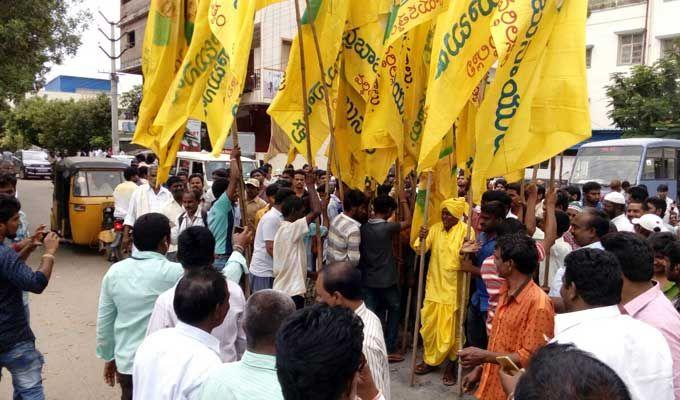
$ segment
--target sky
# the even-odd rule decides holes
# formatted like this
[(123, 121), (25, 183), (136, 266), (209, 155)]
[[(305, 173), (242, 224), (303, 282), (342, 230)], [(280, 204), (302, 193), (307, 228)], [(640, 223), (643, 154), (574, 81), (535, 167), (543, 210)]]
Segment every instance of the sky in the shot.
[[(71, 75), (104, 79), (109, 79), (110, 65), (110, 59), (97, 47), (101, 44), (108, 52), (110, 43), (98, 30), (99, 27), (108, 34), (110, 27), (97, 12), (102, 11), (110, 21), (118, 21), (120, 12), (120, 0), (82, 0), (81, 8), (88, 9), (92, 15), (88, 28), (81, 37), (82, 44), (75, 56), (65, 59), (61, 65), (52, 65), (50, 71), (46, 76), (48, 82), (53, 78), (59, 75)], [(119, 93), (123, 93), (142, 81), (141, 75), (120, 74), (119, 79)], [(117, 29), (116, 37), (120, 36)]]

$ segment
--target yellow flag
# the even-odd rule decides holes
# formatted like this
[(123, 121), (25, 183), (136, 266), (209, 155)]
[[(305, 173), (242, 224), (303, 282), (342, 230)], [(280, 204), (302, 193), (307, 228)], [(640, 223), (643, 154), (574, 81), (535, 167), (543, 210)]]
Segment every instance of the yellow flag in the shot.
[[(585, 46), (586, 0), (569, 1), (559, 4), (554, 0), (546, 0), (533, 9), (529, 3), (513, 3), (509, 6), (521, 17), (517, 42), (501, 65), (481, 107), (477, 119), (477, 155), (473, 172), (473, 185), (479, 188), (487, 177), (498, 176), (536, 164), (589, 137), (590, 133), (587, 90), (585, 78), (585, 60), (582, 56)], [(502, 35), (502, 32), (494, 32), (494, 37)]]
[[(452, 130), (450, 130), (439, 144), (437, 161), (432, 171), (432, 182), (430, 190), (428, 216), (428, 225), (431, 226), (436, 223), (441, 221), (441, 215), (440, 204), (446, 199), (457, 196), (457, 173), (455, 154), (453, 147), (454, 137)], [(422, 174), (418, 186), (418, 192), (416, 198), (416, 204), (413, 213), (410, 239), (410, 243), (413, 244), (418, 236), (418, 232), (424, 223), (426, 190), (427, 175), (428, 171)]]
[(140, 105), (136, 128), (133, 139), (133, 143), (146, 147), (159, 154), (158, 131), (152, 128), (152, 124), (171, 85), (172, 81), (181, 64), (188, 42), (185, 21), (185, 15), (184, 0), (152, 0), (150, 5), (144, 39), (142, 54), (142, 70), (144, 78), (142, 101)]
[[(211, 33), (208, 21), (208, 15), (210, 0), (200, 0), (191, 44), (183, 61), (180, 69), (173, 81), (170, 89), (154, 122), (154, 129), (160, 130), (160, 142), (163, 147), (168, 146), (177, 130), (184, 127), (189, 118), (203, 121), (207, 121), (207, 114), (204, 110), (202, 97), (207, 86), (208, 81), (215, 72), (219, 71), (221, 77), (219, 83), (224, 83), (227, 70), (228, 59), (225, 51), (215, 36)], [(206, 93), (206, 99), (211, 101), (218, 91), (211, 88)], [(213, 86), (221, 87), (213, 82)]]
[[(349, 28), (343, 35), (342, 46), (342, 56), (344, 63), (344, 75), (351, 86), (363, 97), (365, 102), (371, 101), (372, 97), (375, 97), (376, 80), (383, 52), (383, 39), (386, 16), (380, 16), (377, 9), (373, 10), (372, 17), (358, 9), (366, 1), (353, 0), (350, 18), (348, 22)], [(361, 16), (358, 20), (354, 20), (356, 14)]]
[[(363, 188), (366, 176), (366, 154), (361, 147), (361, 136), (363, 127), (365, 104), (362, 98), (350, 85), (343, 76), (340, 81), (338, 93), (338, 109), (335, 116), (335, 139), (334, 143), (335, 149), (334, 156), (337, 160), (337, 164), (344, 182), (353, 188)], [(336, 164), (330, 167), (335, 168)]]
[[(240, 101), (240, 95), (244, 86), (254, 29), (255, 12), (259, 8), (275, 3), (275, 0), (242, 1), (224, 0), (211, 0), (209, 20), (211, 31), (217, 38), (226, 52), (228, 72), (216, 68), (211, 76), (206, 93), (212, 93), (209, 89), (213, 89), (215, 93), (208, 96), (203, 96), (203, 103), (207, 114), (208, 128), (214, 155), (219, 155), (224, 147)], [(225, 86), (220, 85), (223, 78)]]
[[(494, 12), (498, 3), (494, 0), (471, 0), (467, 1), (452, 2), (447, 11), (439, 16), (433, 42), (433, 60), (431, 64), (426, 104), (427, 118), (421, 144), (418, 169), (421, 171), (432, 167), (437, 158), (437, 145), (451, 128), (475, 88), (495, 61), (497, 56), (491, 37), (490, 27), (494, 22)], [(499, 20), (499, 26), (506, 27), (503, 22)]]
[[(306, 76), (308, 85), (306, 97), (303, 102), (301, 94), (302, 89), (299, 38), (294, 39), (289, 58), (289, 63), (278, 92), (267, 111), (274, 122), (286, 132), (299, 153), (307, 155), (306, 140), (308, 132), (304, 125), (303, 106), (308, 108), (309, 116), (309, 131), (312, 148), (312, 157), (315, 157), (328, 137), (329, 126), (324, 97), (324, 91), (328, 91), (333, 101), (333, 93), (338, 84), (338, 61), (344, 28), (348, 16), (350, 1), (310, 0), (310, 5), (302, 19), (302, 30), (304, 46)], [(313, 20), (318, 37), (326, 80), (322, 79), (311, 29), (308, 22)]]
[(429, 68), (431, 60), (431, 49), (435, 26), (430, 21), (416, 27), (403, 36), (401, 40), (404, 52), (404, 61), (406, 72), (403, 76), (405, 113), (404, 112), (403, 153), (401, 156), (403, 176), (415, 170), (419, 155), (422, 134), (426, 117), (426, 94)]
[(396, 0), (391, 10), (385, 35), (385, 44), (388, 45), (399, 39), (404, 34), (419, 25), (429, 21), (435, 18), (442, 12), (446, 10), (450, 1), (440, 0)]
[(486, 86), (486, 76), (481, 83), (475, 88), (471, 97), (463, 109), (455, 126), (455, 150), (458, 169), (465, 172), (465, 176), (469, 177), (472, 170), (475, 155), (476, 139), (476, 118), (478, 110), (483, 98), (484, 91)]

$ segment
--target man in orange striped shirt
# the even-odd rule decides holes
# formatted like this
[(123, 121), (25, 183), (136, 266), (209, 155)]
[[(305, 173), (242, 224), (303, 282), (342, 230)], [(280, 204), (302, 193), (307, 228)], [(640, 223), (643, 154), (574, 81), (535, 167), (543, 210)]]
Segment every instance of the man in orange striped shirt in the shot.
[(471, 391), (479, 381), (479, 388), (475, 394), (477, 398), (488, 400), (503, 400), (507, 397), (500, 383), (497, 357), (508, 356), (520, 367), (526, 367), (533, 353), (547, 343), (547, 339), (554, 335), (554, 310), (550, 299), (539, 286), (532, 281), (533, 272), (538, 268), (538, 254), (535, 241), (522, 232), (498, 237), (494, 254), (496, 266), (500, 276), (506, 280), (501, 289), (499, 302), (487, 350), (471, 347), (465, 348), (459, 353), (462, 367), (474, 369), (463, 379), (464, 390)]

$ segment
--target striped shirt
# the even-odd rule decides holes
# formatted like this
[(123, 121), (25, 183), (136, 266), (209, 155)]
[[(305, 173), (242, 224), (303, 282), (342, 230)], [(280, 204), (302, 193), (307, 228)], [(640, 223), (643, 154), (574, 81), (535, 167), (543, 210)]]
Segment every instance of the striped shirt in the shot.
[(363, 353), (366, 359), (371, 372), (372, 377), (377, 388), (382, 394), (386, 400), (390, 400), (390, 386), (389, 367), (386, 348), (383, 331), (380, 319), (371, 311), (366, 306), (364, 302), (354, 311), (362, 320), (364, 324), (364, 330)]
[(330, 263), (347, 261), (353, 266), (358, 266), (360, 258), (360, 249), (361, 235), (360, 230), (361, 224), (345, 214), (341, 213), (333, 220), (330, 227), (327, 241), (328, 245), (327, 252), (327, 262)]
[[(500, 291), (505, 279), (500, 277), (496, 268), (494, 255), (492, 255), (484, 260), (481, 266), (481, 274), (489, 296), (488, 305), (486, 325), (487, 330), (487, 334), (490, 334), (492, 329), (492, 323), (498, 304), (500, 295)], [(545, 257), (545, 251), (541, 243), (537, 242), (536, 245), (540, 263)]]

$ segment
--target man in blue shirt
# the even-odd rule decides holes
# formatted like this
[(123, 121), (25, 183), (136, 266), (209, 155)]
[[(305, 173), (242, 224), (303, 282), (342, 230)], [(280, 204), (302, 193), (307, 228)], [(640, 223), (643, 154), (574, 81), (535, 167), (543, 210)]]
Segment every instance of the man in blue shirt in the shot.
[(15, 399), (43, 400), (44, 396), (41, 374), (43, 362), (43, 357), (35, 347), (35, 337), (29, 326), (22, 298), (22, 290), (40, 294), (45, 289), (50, 279), (56, 252), (59, 246), (59, 237), (54, 233), (47, 234), (44, 239), (45, 252), (41, 260), (41, 265), (35, 272), (23, 262), (13, 249), (2, 244), (5, 239), (13, 239), (16, 235), (20, 220), (19, 214), (20, 205), (17, 199), (12, 196), (0, 195), (0, 369), (7, 368), (12, 376)]
[(132, 375), (135, 353), (145, 337), (149, 320), (158, 296), (174, 286), (182, 276), (184, 272), (181, 264), (168, 261), (165, 255), (170, 243), (171, 228), (168, 218), (158, 213), (147, 213), (136, 219), (133, 229), (133, 239), (134, 247), (131, 257), (112, 265), (104, 277), (102, 283), (99, 302), (97, 325), (97, 356), (105, 361), (104, 377), (107, 384), (114, 387), (116, 380), (121, 385), (122, 399), (132, 399)]
[[(466, 333), (468, 345), (480, 348), (485, 349), (487, 345), (488, 339), (486, 328), (486, 321), (489, 297), (485, 284), (481, 276), (475, 276), (474, 281), (475, 291), (471, 297), (467, 315), (466, 326)], [(497, 201), (492, 201), (481, 205), (480, 222), (481, 231), (477, 243), (479, 248), (474, 257), (474, 263), (475, 267), (480, 268), (484, 260), (493, 254), (495, 248), (496, 238), (496, 229), (500, 223), (505, 219), (507, 212), (505, 205)]]
[(237, 189), (241, 179), (241, 175), (237, 161), (240, 156), (240, 148), (235, 148), (231, 151), (229, 179), (219, 179), (213, 182), (212, 191), (216, 200), (213, 204), (208, 213), (208, 226), (216, 240), (214, 268), (221, 271), (224, 267), (233, 250), (232, 245), (232, 236), (234, 225), (234, 213), (233, 204), (237, 197)]

